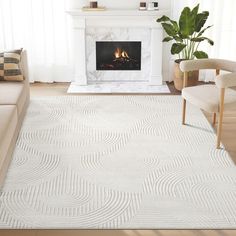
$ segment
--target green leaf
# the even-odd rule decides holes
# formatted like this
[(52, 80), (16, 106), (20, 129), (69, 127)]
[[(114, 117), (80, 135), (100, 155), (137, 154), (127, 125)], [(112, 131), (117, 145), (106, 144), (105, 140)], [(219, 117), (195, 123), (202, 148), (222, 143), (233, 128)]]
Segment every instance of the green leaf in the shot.
[(166, 23), (162, 23), (162, 25), (165, 31), (169, 36), (173, 36), (176, 35), (177, 32), (176, 31), (174, 27), (173, 26), (173, 25)]
[(204, 40), (206, 40), (212, 47), (214, 45), (214, 41), (206, 37), (200, 37)]
[(197, 36), (198, 37), (204, 34), (205, 31), (213, 26), (213, 25), (209, 26), (208, 26), (202, 30), (201, 30)]
[(159, 22), (163, 22), (170, 21), (170, 18), (164, 15), (162, 17), (157, 19), (156, 21)]
[(197, 16), (199, 8), (199, 4), (195, 7), (194, 7), (191, 13), (194, 17), (195, 18)]
[(179, 29), (178, 23), (176, 21), (172, 20), (168, 17), (164, 15), (162, 17), (157, 19), (156, 21), (160, 23), (161, 21), (163, 23), (170, 22), (175, 30), (177, 32)]
[(206, 38), (206, 39), (211, 46), (213, 46), (214, 45), (214, 41), (208, 38)]
[(195, 27), (195, 22), (196, 18), (194, 14), (193, 16), (189, 7), (185, 7), (182, 12), (179, 21), (180, 31), (182, 36), (185, 38), (194, 33)]
[(173, 40), (173, 38), (168, 36), (169, 37), (165, 37), (163, 40), (163, 42), (168, 42), (172, 40)]
[(178, 54), (188, 45), (179, 43), (174, 43), (172, 46), (171, 51), (172, 55), (177, 54)]
[(173, 37), (177, 42), (181, 42), (182, 44), (183, 40), (181, 37), (177, 36), (173, 36)]
[(208, 58), (208, 54), (202, 51), (196, 51), (192, 54), (198, 59), (201, 59)]
[(189, 41), (197, 42), (201, 42), (205, 40), (204, 39), (200, 37), (198, 38), (193, 38)]
[(172, 20), (169, 21), (172, 23), (172, 24), (176, 32), (180, 31), (179, 30), (179, 27), (177, 22)]
[(200, 32), (202, 28), (205, 24), (208, 18), (209, 14), (209, 12), (208, 11), (204, 11), (204, 12), (197, 14), (195, 24), (195, 30), (196, 32)]
[(191, 41), (196, 42), (201, 42), (205, 40), (207, 40), (209, 44), (213, 46), (214, 45), (214, 41), (206, 37), (198, 37), (196, 38), (192, 38)]

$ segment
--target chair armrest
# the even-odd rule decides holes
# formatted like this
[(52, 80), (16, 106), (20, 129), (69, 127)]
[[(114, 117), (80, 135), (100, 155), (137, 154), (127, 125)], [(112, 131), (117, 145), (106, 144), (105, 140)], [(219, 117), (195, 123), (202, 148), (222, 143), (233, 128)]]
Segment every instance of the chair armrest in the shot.
[(221, 69), (219, 68), (218, 67), (218, 60), (216, 59), (200, 59), (196, 60), (190, 60), (182, 61), (180, 64), (180, 68), (182, 72), (186, 72), (198, 70), (205, 69)]
[(223, 74), (216, 77), (215, 82), (217, 87), (220, 88), (225, 88), (232, 87), (236, 86), (236, 71), (235, 73)]

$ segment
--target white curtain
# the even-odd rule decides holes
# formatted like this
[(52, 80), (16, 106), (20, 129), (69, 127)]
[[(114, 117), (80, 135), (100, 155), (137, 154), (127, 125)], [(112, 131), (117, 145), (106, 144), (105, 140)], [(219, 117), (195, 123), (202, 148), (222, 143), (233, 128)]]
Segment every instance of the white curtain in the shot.
[[(0, 51), (3, 50), (23, 47), (27, 49), (29, 58), (30, 77), (31, 81), (54, 82), (68, 82), (72, 80), (73, 76), (73, 52), (72, 47), (70, 18), (65, 12), (70, 6), (70, 0), (0, 0)], [(236, 6), (236, 0), (172, 0), (172, 14), (174, 18), (178, 17), (182, 9), (186, 6), (192, 7), (199, 2), (201, 10), (207, 10), (211, 13), (207, 24), (214, 25), (211, 30), (206, 34), (215, 41), (215, 45), (211, 47), (205, 44), (201, 48), (208, 53), (211, 58), (224, 58), (236, 61), (236, 16), (235, 12)]]
[(23, 48), (28, 51), (30, 75), (31, 82), (35, 81), (48, 82), (62, 82), (71, 81), (72, 77), (73, 67), (71, 52), (71, 34), (70, 19), (66, 12), (69, 2), (68, 0), (0, 0), (0, 50), (4, 50), (24, 47)]
[[(182, 10), (186, 6), (193, 7), (200, 2), (200, 10), (209, 11), (210, 15), (206, 25), (213, 25), (213, 27), (205, 34), (215, 42), (214, 47), (210, 46), (206, 43), (203, 44), (201, 49), (207, 52), (210, 58), (218, 58), (232, 60), (236, 61), (236, 16), (235, 12), (236, 8), (236, 1), (234, 0), (182, 0), (180, 1), (172, 0), (172, 16), (177, 20)], [(213, 77), (213, 73), (208, 71), (209, 72), (201, 73), (201, 80), (211, 80)]]

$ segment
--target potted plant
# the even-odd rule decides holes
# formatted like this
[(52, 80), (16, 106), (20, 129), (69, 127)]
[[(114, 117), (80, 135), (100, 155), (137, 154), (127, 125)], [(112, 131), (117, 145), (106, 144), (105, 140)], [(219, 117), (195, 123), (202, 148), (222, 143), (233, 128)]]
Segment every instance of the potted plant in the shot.
[[(158, 19), (157, 18), (157, 22), (161, 23), (162, 27), (168, 36), (163, 39), (163, 43), (164, 42), (174, 41), (171, 48), (171, 55), (178, 55), (178, 59), (175, 62), (175, 68), (174, 84), (177, 90), (182, 90), (183, 86), (183, 74), (180, 69), (179, 65), (182, 60), (187, 60), (208, 58), (207, 53), (199, 50), (199, 46), (201, 42), (206, 41), (213, 46), (214, 42), (210, 39), (204, 36), (205, 31), (213, 26), (204, 27), (209, 15), (208, 11), (199, 12), (199, 4), (191, 10), (189, 7), (185, 7), (180, 15), (179, 22), (172, 20), (165, 15)], [(194, 71), (189, 73), (189, 86), (196, 85), (199, 75), (199, 71)]]

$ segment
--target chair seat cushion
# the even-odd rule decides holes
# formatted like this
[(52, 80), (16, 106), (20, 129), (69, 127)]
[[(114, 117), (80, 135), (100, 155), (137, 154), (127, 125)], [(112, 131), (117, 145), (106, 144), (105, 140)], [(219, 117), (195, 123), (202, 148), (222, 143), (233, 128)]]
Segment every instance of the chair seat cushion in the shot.
[[(183, 89), (182, 92), (182, 97), (192, 104), (206, 111), (211, 112), (218, 112), (219, 110), (220, 90), (214, 85), (199, 85), (201, 86), (188, 87)], [(224, 109), (227, 110), (235, 110), (236, 108), (236, 91), (232, 89), (228, 88), (225, 92), (225, 104)]]
[(4, 81), (6, 82), (0, 82), (0, 105), (16, 105), (17, 107), (17, 111), (19, 116), (24, 106), (24, 103), (27, 95), (26, 86), (23, 84), (26, 82), (8, 82)]
[(15, 130), (17, 126), (17, 110), (15, 105), (0, 105), (0, 170), (3, 164), (4, 160), (4, 159), (7, 153), (13, 137), (14, 135)]

